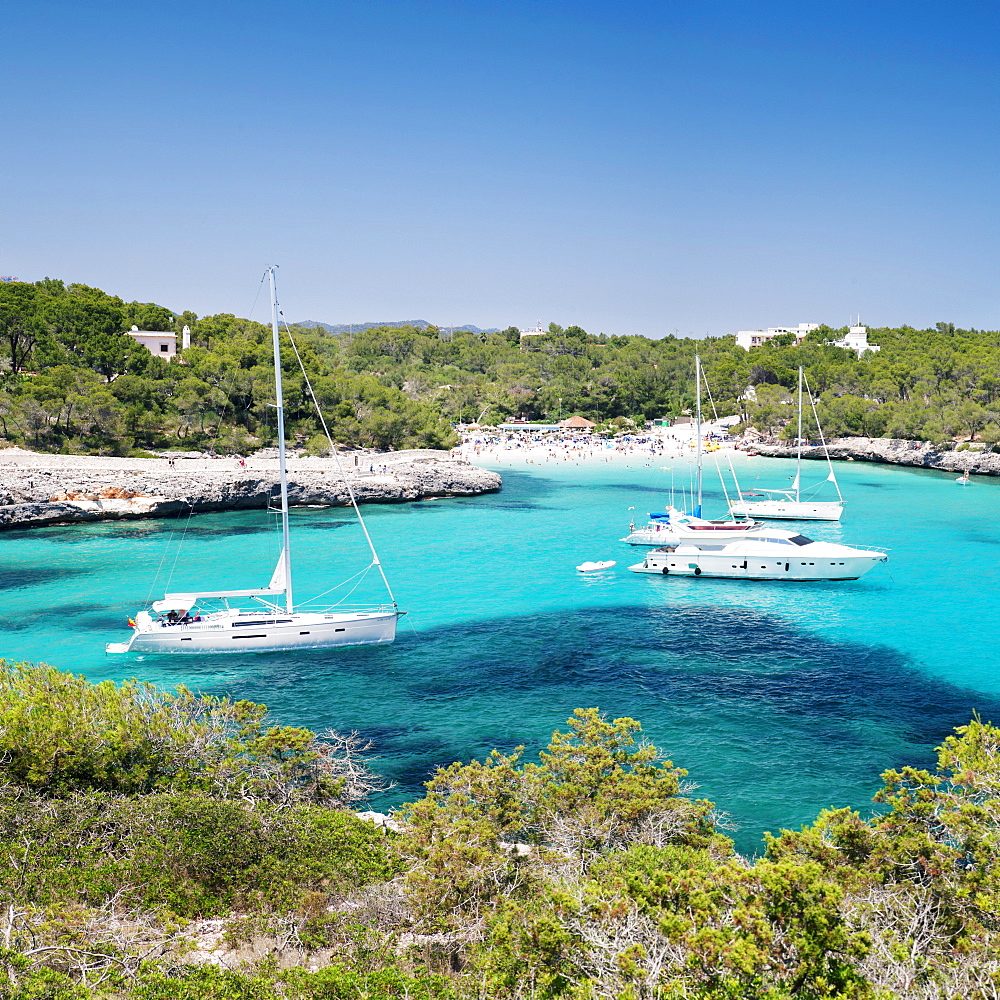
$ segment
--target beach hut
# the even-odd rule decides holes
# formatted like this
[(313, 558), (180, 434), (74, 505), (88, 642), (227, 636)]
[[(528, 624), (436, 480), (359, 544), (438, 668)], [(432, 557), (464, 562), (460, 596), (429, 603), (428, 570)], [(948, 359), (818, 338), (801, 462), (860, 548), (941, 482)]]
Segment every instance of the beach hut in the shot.
[(560, 422), (560, 426), (569, 429), (590, 429), (596, 426), (595, 423), (579, 415), (574, 415)]

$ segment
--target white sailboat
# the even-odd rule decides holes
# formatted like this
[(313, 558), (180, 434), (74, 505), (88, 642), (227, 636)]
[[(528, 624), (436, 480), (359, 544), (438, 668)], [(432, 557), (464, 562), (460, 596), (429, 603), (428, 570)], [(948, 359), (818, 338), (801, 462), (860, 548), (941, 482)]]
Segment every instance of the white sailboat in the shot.
[[(647, 526), (638, 528), (633, 524), (629, 526), (629, 534), (620, 540), (632, 545), (655, 546), (706, 537), (732, 539), (744, 537), (763, 526), (751, 518), (736, 520), (730, 506), (730, 518), (711, 520), (702, 518), (703, 488), (703, 458), (701, 393), (703, 372), (700, 363), (700, 356), (695, 354), (696, 378), (696, 495), (693, 499), (693, 513), (686, 513), (669, 504), (663, 513), (651, 512)], [(740, 489), (731, 461), (730, 466), (737, 493)], [(720, 471), (720, 479), (728, 503), (728, 493)]]
[(796, 473), (790, 489), (772, 489), (758, 488), (751, 492), (742, 493), (740, 499), (729, 507), (731, 514), (757, 518), (778, 519), (840, 521), (843, 513), (844, 504), (810, 391), (809, 397), (828, 467), (828, 474), (824, 482), (832, 483), (837, 495), (837, 500), (819, 500), (803, 497), (801, 487), (803, 389), (804, 373), (800, 365), (798, 387), (798, 424)]
[(378, 568), (391, 602), (382, 606), (346, 609), (338, 606), (294, 607), (283, 398), (274, 267), (268, 269), (271, 297), (279, 461), (282, 538), (282, 551), (267, 586), (246, 589), (204, 590), (168, 593), (135, 616), (132, 634), (128, 642), (107, 644), (107, 653), (161, 653), (182, 654), (326, 648), (358, 644), (385, 643), (394, 641), (399, 612), (346, 475), (344, 480), (372, 555), (372, 566)]

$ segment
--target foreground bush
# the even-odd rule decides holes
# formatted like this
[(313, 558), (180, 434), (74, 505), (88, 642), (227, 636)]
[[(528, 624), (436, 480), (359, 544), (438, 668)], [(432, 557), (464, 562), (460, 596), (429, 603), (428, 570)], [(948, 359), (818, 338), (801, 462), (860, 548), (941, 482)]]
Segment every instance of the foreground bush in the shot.
[(453, 985), (444, 977), (426, 974), (410, 975), (398, 969), (385, 969), (372, 973), (360, 973), (348, 968), (333, 966), (311, 973), (295, 970), (289, 972), (222, 970), (213, 967), (181, 969), (171, 973), (147, 971), (126, 982), (110, 981), (105, 985), (89, 988), (64, 975), (47, 970), (30, 972), (10, 965), (4, 970), (4, 954), (0, 951), (0, 995), (6, 1000), (159, 1000), (273, 1000), (277, 996), (289, 1000), (455, 1000), (458, 996)]
[[(688, 798), (684, 772), (643, 740), (635, 719), (606, 720), (596, 709), (578, 710), (535, 761), (519, 750), (438, 770), (422, 799), (402, 810), (402, 833), (386, 833), (331, 805), (344, 799), (343, 759), (306, 730), (265, 728), (263, 707), (159, 692), (140, 685), (97, 685), (45, 668), (3, 665), (0, 682), (0, 997), (16, 1000), (255, 1000), (259, 997), (451, 1000), (688, 1000), (986, 1000), (1000, 993), (1000, 729), (976, 719), (943, 742), (936, 772), (907, 768), (885, 772), (872, 816), (845, 809), (824, 811), (811, 826), (768, 838), (766, 855), (752, 861), (735, 854), (711, 803)], [(349, 772), (357, 773), (358, 755), (348, 750)], [(206, 966), (209, 957), (241, 968)]]
[(391, 878), (397, 867), (379, 830), (347, 813), (305, 804), (287, 807), (210, 798), (201, 793), (170, 793), (128, 798), (83, 793), (51, 801), (7, 789), (0, 796), (0, 896), (37, 911), (71, 905), (100, 908), (111, 905), (190, 918), (216, 916), (235, 910), (258, 912), (295, 909), (311, 891), (339, 892)]
[(15, 664), (0, 659), (0, 781), (50, 798), (85, 791), (132, 795), (171, 790), (199, 791), (214, 797), (287, 803), (302, 802), (341, 804), (363, 798), (380, 783), (366, 771), (362, 755), (365, 749), (355, 738), (331, 733), (321, 739), (305, 728), (265, 725), (267, 707), (253, 703), (193, 694), (182, 686), (175, 694), (161, 692), (149, 684), (129, 681), (119, 686), (108, 680), (94, 685), (81, 677), (45, 665)]

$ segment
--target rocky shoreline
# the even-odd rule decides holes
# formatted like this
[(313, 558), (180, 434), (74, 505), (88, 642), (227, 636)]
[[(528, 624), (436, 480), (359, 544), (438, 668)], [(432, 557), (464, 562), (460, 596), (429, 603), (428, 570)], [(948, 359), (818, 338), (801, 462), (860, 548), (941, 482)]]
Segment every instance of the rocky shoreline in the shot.
[[(959, 451), (939, 448), (930, 443), (898, 439), (862, 438), (839, 438), (828, 441), (827, 445), (831, 459), (861, 461), (917, 467), (977, 475), (1000, 476), (1000, 454), (976, 450)], [(767, 457), (795, 457), (797, 449), (793, 443), (761, 442), (752, 446), (759, 455)], [(825, 459), (822, 445), (812, 444), (803, 448), (802, 457), (806, 459)]]
[[(80, 522), (167, 516), (180, 511), (209, 512), (263, 508), (278, 491), (277, 459), (265, 454), (242, 459), (181, 456), (174, 458), (128, 459), (40, 454), (12, 448), (0, 451), (0, 530)], [(390, 453), (350, 453), (340, 458), (359, 503), (399, 503), (433, 498), (480, 495), (501, 489), (501, 476), (442, 451), (421, 450)], [(289, 456), (289, 503), (295, 506), (348, 505), (351, 499), (334, 459)]]

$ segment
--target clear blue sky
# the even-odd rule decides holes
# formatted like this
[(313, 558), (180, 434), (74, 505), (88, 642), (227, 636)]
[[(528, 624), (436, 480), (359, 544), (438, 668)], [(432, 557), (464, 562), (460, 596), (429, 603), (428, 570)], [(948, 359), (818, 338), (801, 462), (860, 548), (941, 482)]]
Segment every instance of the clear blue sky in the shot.
[(248, 314), (263, 267), (279, 262), (281, 299), (287, 318), (343, 322), (413, 318), (490, 326), (579, 323), (591, 332), (699, 335), (811, 321), (842, 325), (856, 312), (872, 325), (953, 323), (999, 328), (1000, 3), (914, 0), (821, 3), (690, 0), (633, 3), (403, 0), (95, 2), (4, 3), (0, 159), (0, 274), (82, 281), (122, 296), (198, 312)]

